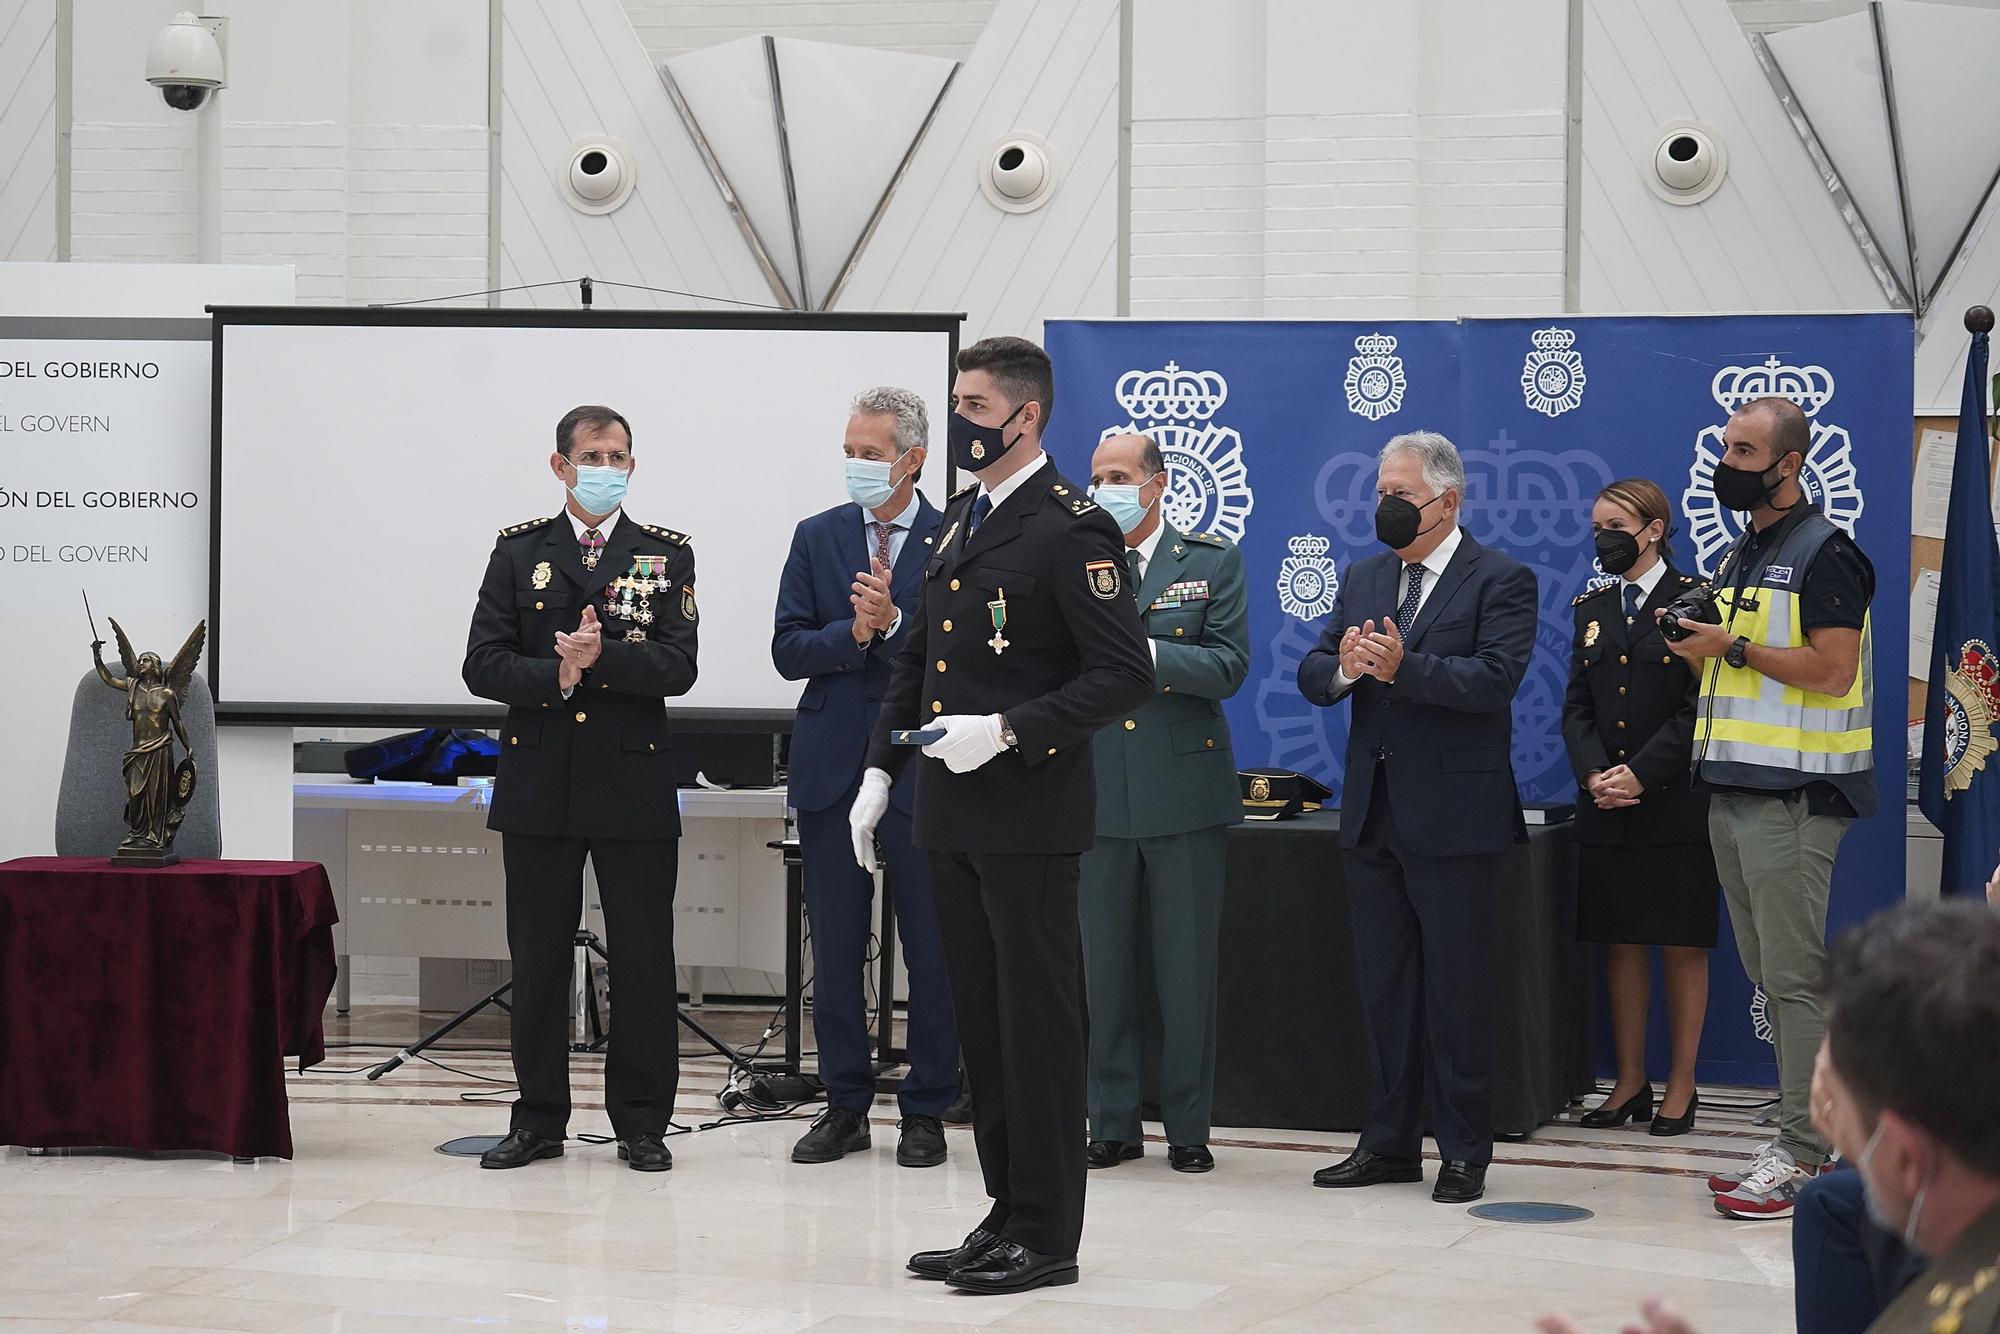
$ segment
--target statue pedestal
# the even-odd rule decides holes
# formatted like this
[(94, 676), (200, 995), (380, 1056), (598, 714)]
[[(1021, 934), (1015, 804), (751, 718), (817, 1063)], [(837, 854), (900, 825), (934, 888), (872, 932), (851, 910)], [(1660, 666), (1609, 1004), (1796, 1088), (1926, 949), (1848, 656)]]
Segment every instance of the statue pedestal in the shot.
[(176, 865), (180, 860), (178, 855), (168, 850), (154, 849), (121, 849), (112, 857), (111, 862), (114, 867), (129, 868), (157, 869)]

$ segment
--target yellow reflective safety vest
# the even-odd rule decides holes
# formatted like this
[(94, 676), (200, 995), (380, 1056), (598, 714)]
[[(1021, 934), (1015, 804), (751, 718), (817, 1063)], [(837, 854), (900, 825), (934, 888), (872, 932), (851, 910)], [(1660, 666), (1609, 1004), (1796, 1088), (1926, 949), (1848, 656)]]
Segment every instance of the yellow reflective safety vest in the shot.
[[(1873, 696), (1872, 638), (1868, 615), (1864, 612), (1858, 671), (1848, 691), (1840, 696), (1818, 694), (1785, 684), (1749, 668), (1732, 668), (1718, 657), (1704, 671), (1694, 737), (1697, 778), (1714, 785), (1788, 792), (1822, 781), (1832, 784), (1864, 818), (1877, 810), (1872, 728)], [(1773, 648), (1798, 648), (1807, 644), (1800, 612), (1807, 571), (1825, 541), (1840, 530), (1820, 513), (1805, 515), (1768, 553), (1749, 554), (1744, 543), (1732, 550), (1714, 581), (1723, 622), (1733, 635)], [(1736, 567), (1744, 559), (1762, 561), (1746, 575)]]

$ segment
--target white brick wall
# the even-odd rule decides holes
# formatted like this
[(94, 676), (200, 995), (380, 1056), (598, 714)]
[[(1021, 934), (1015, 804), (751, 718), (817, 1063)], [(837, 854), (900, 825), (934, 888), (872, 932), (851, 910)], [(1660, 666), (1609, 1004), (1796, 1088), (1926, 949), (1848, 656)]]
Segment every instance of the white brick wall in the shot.
[[(485, 287), (487, 240), (487, 133), (479, 126), (343, 126), (321, 123), (225, 123), (223, 150), (223, 259), (233, 263), (288, 263), (297, 266), (299, 301), (361, 303), (446, 295)], [(194, 257), (194, 132), (191, 118), (167, 124), (78, 123), (74, 132), (73, 253), (78, 260), (185, 260)]]
[(624, 9), (653, 61), (740, 38), (760, 34), (874, 47), (965, 60), (999, 0), (624, 0)]

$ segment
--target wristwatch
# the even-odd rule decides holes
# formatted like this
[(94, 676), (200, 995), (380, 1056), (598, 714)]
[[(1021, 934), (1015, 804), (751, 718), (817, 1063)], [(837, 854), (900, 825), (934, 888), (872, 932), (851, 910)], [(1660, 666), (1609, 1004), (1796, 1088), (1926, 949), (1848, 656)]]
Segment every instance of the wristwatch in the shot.
[(1724, 655), (1724, 661), (1732, 668), (1741, 669), (1747, 666), (1747, 649), (1750, 642), (1747, 636), (1738, 636)]
[(1000, 736), (1004, 745), (1009, 748), (1017, 748), (1019, 743), (1017, 736), (1003, 714), (1000, 719)]

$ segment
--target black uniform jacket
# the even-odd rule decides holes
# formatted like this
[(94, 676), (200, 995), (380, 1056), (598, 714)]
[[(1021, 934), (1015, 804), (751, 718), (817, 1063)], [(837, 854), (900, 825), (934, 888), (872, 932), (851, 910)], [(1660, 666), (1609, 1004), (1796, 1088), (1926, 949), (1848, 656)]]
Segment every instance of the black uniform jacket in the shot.
[[(1579, 842), (1604, 845), (1653, 846), (1707, 841), (1707, 793), (1691, 782), (1691, 749), (1699, 680), (1695, 670), (1669, 651), (1653, 614), (1699, 581), (1668, 567), (1629, 628), (1623, 612), (1622, 580), (1583, 594), (1572, 603), (1575, 623), (1571, 670), (1563, 711), (1563, 732), (1568, 755), (1579, 782), (1576, 823)], [(1628, 764), (1645, 788), (1639, 806), (1600, 811), (1581, 784), (1588, 771)]]
[[(1094, 843), (1095, 789), (1092, 735), (1148, 700), (1155, 689), (1154, 674), (1130, 581), (1122, 536), (1114, 522), (1050, 462), (1041, 463), (968, 537), (969, 514), (980, 487), (964, 487), (947, 505), (935, 554), (926, 562), (920, 608), (893, 670), (866, 762), (894, 774), (917, 755), (914, 841), (925, 849), (962, 852), (1081, 853)], [(942, 762), (888, 740), (891, 729), (921, 728), (938, 715), (1003, 713), (1017, 735), (1019, 748), (1003, 752), (973, 772), (953, 775)], [(995, 617), (1004, 617), (1002, 651), (994, 651)]]
[[(485, 573), (471, 625), (462, 677), (473, 694), (509, 705), (500, 740), (499, 766), (487, 824), (501, 833), (649, 840), (676, 837), (681, 831), (664, 699), (685, 694), (696, 680), (697, 626), (693, 552), (685, 535), (634, 521), (622, 513), (607, 535), (595, 570), (585, 569), (572, 523), (563, 514), (502, 529)], [(557, 631), (575, 632), (585, 603), (595, 604), (603, 638), (601, 656), (566, 700), (558, 687)], [(611, 594), (612, 582), (633, 573), (635, 565), (651, 571), (654, 587), (641, 598)]]

